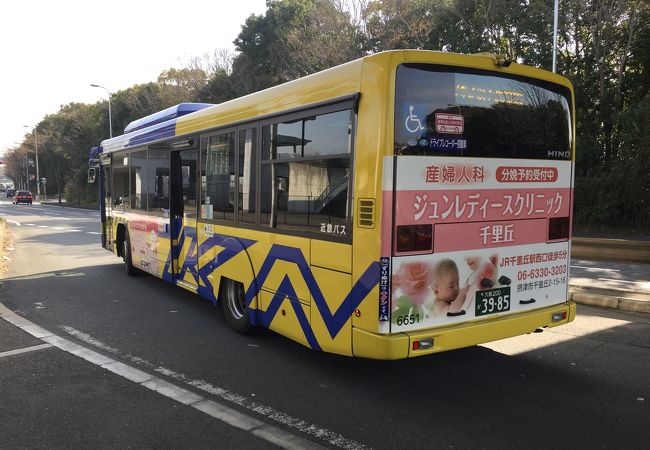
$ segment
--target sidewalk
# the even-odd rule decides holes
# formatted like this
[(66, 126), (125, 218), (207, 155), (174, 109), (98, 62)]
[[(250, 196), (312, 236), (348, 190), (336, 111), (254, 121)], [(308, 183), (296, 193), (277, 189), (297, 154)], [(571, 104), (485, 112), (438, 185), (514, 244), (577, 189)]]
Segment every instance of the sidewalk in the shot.
[(625, 311), (650, 313), (650, 264), (638, 263), (627, 263), (572, 259), (571, 263), (570, 284), (569, 290), (571, 299), (577, 303), (617, 309)]

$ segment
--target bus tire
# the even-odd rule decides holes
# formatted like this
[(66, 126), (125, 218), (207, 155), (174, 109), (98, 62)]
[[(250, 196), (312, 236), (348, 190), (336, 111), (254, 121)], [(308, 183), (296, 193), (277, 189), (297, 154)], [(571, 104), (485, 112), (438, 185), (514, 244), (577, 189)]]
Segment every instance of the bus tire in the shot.
[(221, 292), (222, 292), (221, 299), (222, 306), (226, 320), (230, 328), (236, 332), (242, 334), (247, 334), (251, 331), (252, 327), (249, 316), (249, 312), (246, 303), (244, 288), (242, 283), (227, 278), (223, 278)]
[(122, 252), (123, 260), (125, 264), (126, 272), (128, 276), (135, 276), (137, 273), (137, 269), (133, 266), (132, 261), (132, 257), (130, 241), (128, 230), (127, 229), (123, 242), (123, 247)]

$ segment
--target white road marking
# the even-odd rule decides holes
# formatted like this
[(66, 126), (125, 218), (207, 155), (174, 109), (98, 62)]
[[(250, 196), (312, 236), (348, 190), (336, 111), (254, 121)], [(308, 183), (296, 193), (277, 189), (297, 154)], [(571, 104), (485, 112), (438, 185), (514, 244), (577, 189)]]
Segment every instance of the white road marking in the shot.
[(41, 345), (37, 345), (20, 349), (12, 350), (10, 351), (0, 352), (0, 358), (11, 356), (44, 349), (52, 347), (52, 345), (50, 344), (39, 344)]
[(7, 222), (15, 224), (15, 225), (20, 227), (21, 225), (21, 223), (10, 219), (5, 219)]
[(87, 334), (68, 326), (61, 326), (60, 328), (67, 333), (73, 336), (82, 341), (92, 345), (105, 351), (115, 354), (119, 353), (119, 350), (109, 346)]
[[(129, 354), (124, 357), (138, 365), (143, 366), (160, 374), (169, 377), (217, 397), (280, 423), (285, 426), (326, 441), (340, 448), (351, 450), (361, 450), (368, 449), (365, 445), (345, 437), (335, 432), (292, 416), (266, 405), (258, 403), (246, 397), (228, 390), (211, 384), (203, 380), (197, 380), (189, 378), (185, 375), (163, 367), (155, 365), (135, 355)], [(87, 334), (70, 327), (61, 327), (66, 331), (91, 345), (97, 345), (102, 349), (106, 347), (116, 350)]]
[[(282, 429), (249, 416), (225, 405), (205, 398), (179, 386), (107, 357), (61, 337), (51, 334), (10, 310), (0, 303), (0, 318), (30, 333), (30, 329), (39, 328), (38, 335), (46, 334), (43, 339), (48, 344), (75, 355), (140, 385), (183, 404), (190, 406), (208, 415), (229, 425), (246, 431), (261, 439), (285, 449), (322, 449), (322, 446)], [(327, 440), (331, 443), (345, 449), (368, 449), (365, 445), (346, 439), (339, 435), (306, 423), (299, 419), (291, 418), (306, 427), (305, 431), (313, 436)], [(251, 404), (256, 408), (246, 407), (271, 419), (279, 420), (274, 414), (280, 414), (285, 417), (291, 417), (263, 405)], [(71, 327), (66, 328), (95, 341), (92, 337)], [(227, 390), (213, 387), (213, 391), (228, 392)], [(339, 437), (334, 442), (328, 438), (332, 436)], [(197, 388), (195, 382), (185, 382)]]
[(11, 215), (27, 215), (32, 216), (35, 214), (22, 212), (11, 210), (13, 211), (5, 212), (4, 213), (4, 214)]
[(572, 265), (569, 267), (574, 268), (580, 268), (585, 269), (598, 270), (616, 272), (620, 272), (620, 270), (619, 269), (601, 268), (597, 267), (585, 266)]
[(85, 232), (88, 234), (97, 235), (101, 235), (101, 233), (99, 232)]
[(46, 273), (37, 274), (31, 275), (19, 276), (5, 279), (8, 281), (21, 280), (31, 280), (47, 278), (52, 277), (79, 277), (87, 275), (82, 272), (48, 272)]
[(598, 278), (598, 280), (605, 281), (609, 281), (616, 282), (633, 284), (637, 284), (637, 282), (635, 281), (619, 280), (615, 279), (603, 278)]

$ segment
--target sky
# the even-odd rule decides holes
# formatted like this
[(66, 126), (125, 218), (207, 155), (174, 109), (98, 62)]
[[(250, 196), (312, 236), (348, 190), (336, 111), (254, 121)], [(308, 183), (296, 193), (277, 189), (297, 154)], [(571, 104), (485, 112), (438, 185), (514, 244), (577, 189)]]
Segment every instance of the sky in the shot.
[(219, 49), (235, 50), (232, 42), (240, 32), (241, 26), (251, 14), (262, 15), (266, 11), (265, 0), (84, 0), (11, 0), (0, 3), (0, 155), (8, 148), (20, 143), (31, 130), (22, 125), (34, 126), (48, 114), (56, 113), (61, 106), (72, 102), (93, 103), (107, 99), (106, 90), (89, 86), (96, 83), (114, 93), (137, 84), (155, 81), (162, 71), (171, 67), (180, 68), (192, 58), (212, 53)]

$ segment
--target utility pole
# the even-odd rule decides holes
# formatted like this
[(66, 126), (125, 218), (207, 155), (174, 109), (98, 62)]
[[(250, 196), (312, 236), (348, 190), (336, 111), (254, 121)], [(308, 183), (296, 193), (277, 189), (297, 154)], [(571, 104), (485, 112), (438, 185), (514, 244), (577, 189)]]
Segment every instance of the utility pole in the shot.
[(556, 73), (557, 45), (557, 34), (558, 24), (559, 4), (559, 0), (554, 0), (554, 21), (553, 36), (552, 71), (554, 73)]

